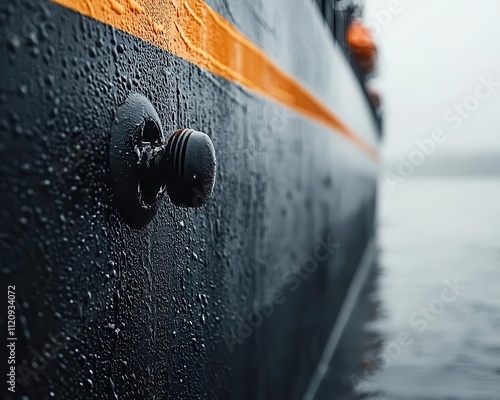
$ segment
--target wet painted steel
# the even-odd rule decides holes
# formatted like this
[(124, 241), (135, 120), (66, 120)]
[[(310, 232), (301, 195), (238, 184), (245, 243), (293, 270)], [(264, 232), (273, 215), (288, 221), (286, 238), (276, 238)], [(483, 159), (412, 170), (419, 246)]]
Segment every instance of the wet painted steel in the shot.
[[(376, 163), (341, 135), (332, 135), (330, 129), (137, 38), (52, 3), (8, 1), (0, 10), (1, 32), (0, 131), (1, 281), (17, 287), (17, 334), (18, 390), (13, 398), (45, 399), (282, 398), (299, 398), (307, 386), (322, 353), (353, 274), (373, 229)], [(108, 157), (113, 123), (118, 109), (131, 93), (141, 93), (152, 102), (165, 133), (185, 126), (208, 133), (217, 151), (217, 181), (211, 201), (202, 209), (180, 209), (164, 196), (151, 223), (141, 229), (131, 229), (114, 206), (113, 180)], [(246, 33), (283, 67), (304, 83), (330, 107), (340, 112), (366, 140), (376, 143), (376, 128), (358, 84), (311, 2), (294, 2), (290, 9), (273, 1), (252, 5), (244, 0), (239, 7), (254, 7), (251, 12), (234, 11)], [(282, 39), (301, 35), (305, 38), (288, 47)], [(255, 315), (271, 314), (252, 326)], [(300, 28), (299, 18), (307, 22), (307, 29)], [(0, 329), (6, 331), (3, 312)], [(222, 9), (226, 1), (213, 5)]]

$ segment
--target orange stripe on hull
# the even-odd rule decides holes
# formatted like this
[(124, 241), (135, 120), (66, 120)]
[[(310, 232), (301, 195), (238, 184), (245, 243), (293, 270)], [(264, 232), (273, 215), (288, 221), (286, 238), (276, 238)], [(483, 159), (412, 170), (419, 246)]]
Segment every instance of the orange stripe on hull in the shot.
[(284, 72), (260, 49), (241, 33), (231, 24), (201, 0), (172, 0), (164, 2), (156, 0), (51, 0), (53, 2), (110, 25), (159, 47), (181, 58), (230, 81), (240, 84), (246, 88), (281, 104), (305, 116), (322, 123), (348, 138), (373, 158), (377, 159), (377, 152), (352, 131), (319, 100), (295, 79)]

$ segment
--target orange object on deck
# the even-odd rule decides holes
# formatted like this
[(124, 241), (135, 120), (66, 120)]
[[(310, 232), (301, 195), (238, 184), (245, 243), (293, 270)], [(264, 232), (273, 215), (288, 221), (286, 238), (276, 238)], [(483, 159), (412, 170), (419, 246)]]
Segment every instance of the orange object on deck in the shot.
[(371, 73), (375, 68), (377, 57), (377, 49), (370, 31), (361, 21), (355, 19), (350, 26), (347, 33), (347, 42), (350, 47), (356, 62), (362, 73), (367, 74)]

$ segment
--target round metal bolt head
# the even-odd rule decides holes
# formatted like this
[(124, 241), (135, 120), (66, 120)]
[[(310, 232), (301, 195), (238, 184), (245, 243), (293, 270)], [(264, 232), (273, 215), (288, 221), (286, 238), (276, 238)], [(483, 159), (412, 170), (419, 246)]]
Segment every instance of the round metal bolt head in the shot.
[(216, 170), (216, 160), (214, 146), (209, 136), (204, 133), (188, 129), (183, 129), (174, 133), (169, 139), (166, 146), (164, 155), (158, 166), (159, 174), (165, 177), (167, 192), (173, 204), (180, 207), (201, 207), (206, 204), (212, 194), (215, 182)]

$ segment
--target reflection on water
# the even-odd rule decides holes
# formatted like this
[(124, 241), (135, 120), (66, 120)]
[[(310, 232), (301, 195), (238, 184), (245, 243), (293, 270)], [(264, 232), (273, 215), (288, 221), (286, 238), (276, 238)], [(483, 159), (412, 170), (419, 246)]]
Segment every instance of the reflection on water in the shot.
[(375, 291), (367, 295), (374, 310), (373, 317), (364, 322), (363, 354), (358, 372), (349, 376), (356, 390), (351, 392), (352, 397), (376, 399), (452, 399), (489, 400), (500, 399), (500, 179), (455, 179), (423, 178), (406, 182), (393, 193), (382, 181), (380, 187), (379, 216), (379, 273), (374, 282)]

